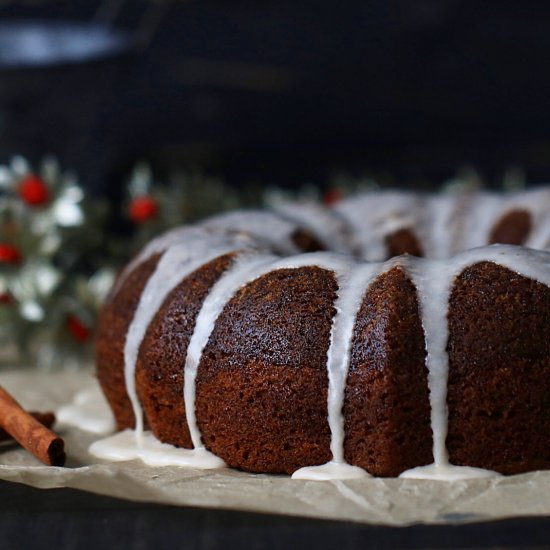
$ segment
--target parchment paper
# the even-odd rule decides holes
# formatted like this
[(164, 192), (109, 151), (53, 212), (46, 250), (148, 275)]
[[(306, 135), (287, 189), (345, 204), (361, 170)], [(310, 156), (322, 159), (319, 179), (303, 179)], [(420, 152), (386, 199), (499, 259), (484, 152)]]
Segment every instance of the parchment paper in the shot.
[[(461, 523), (519, 516), (550, 515), (550, 471), (489, 479), (450, 482), (375, 478), (345, 481), (308, 481), (292, 480), (289, 476), (253, 475), (228, 469), (204, 471), (170, 467), (151, 468), (138, 461), (115, 463), (103, 462), (89, 455), (86, 448), (99, 436), (68, 427), (57, 426), (56, 430), (64, 437), (69, 460), (64, 468), (48, 467), (14, 444), (1, 444), (0, 449), (0, 478), (41, 488), (69, 487), (125, 499), (177, 505), (206, 507), (353, 521), (372, 524), (405, 525), (416, 523)], [(50, 372), (22, 370), (0, 372), (0, 382), (27, 409), (54, 410), (70, 401), (78, 391), (96, 383), (90, 371)]]

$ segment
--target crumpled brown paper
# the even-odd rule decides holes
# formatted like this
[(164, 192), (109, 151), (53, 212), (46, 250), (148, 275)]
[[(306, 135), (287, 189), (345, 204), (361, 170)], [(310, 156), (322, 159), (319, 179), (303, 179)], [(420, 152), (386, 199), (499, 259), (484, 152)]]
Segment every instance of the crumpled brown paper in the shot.
[[(138, 461), (118, 463), (103, 462), (88, 454), (87, 448), (98, 436), (66, 426), (57, 426), (57, 431), (65, 438), (68, 457), (66, 468), (47, 467), (16, 445), (4, 443), (0, 448), (0, 479), (18, 482), (41, 488), (69, 487), (130, 500), (179, 505), (230, 509), (389, 525), (406, 525), (414, 523), (461, 523), (519, 516), (550, 515), (550, 471), (498, 478), (450, 482), (375, 478), (344, 481), (310, 481), (292, 480), (289, 476), (253, 475), (229, 469), (204, 471), (172, 467), (149, 468)], [(32, 370), (0, 372), (0, 382), (24, 407), (41, 410), (54, 410), (71, 401), (76, 393), (96, 383), (90, 371), (47, 372)]]

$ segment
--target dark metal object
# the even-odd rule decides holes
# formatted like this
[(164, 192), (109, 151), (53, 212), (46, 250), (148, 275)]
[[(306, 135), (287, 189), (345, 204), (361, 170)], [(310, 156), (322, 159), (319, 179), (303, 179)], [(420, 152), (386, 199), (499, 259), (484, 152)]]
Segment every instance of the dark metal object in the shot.
[(18, 21), (9, 23), (0, 23), (0, 71), (11, 69), (45, 68), (62, 65), (79, 64), (116, 57), (130, 51), (132, 47), (132, 37), (127, 33), (111, 28), (99, 23), (81, 24), (70, 22), (60, 22)]
[(117, 101), (131, 66), (132, 57), (149, 43), (169, 3), (163, 2), (148, 9), (136, 29), (132, 32), (116, 29), (112, 23), (121, 5), (117, 2), (116, 9), (104, 10), (114, 2), (102, 3), (102, 8), (93, 22), (85, 23), (66, 21), (13, 21), (0, 23), (0, 163), (5, 162), (14, 154), (23, 154), (35, 162), (48, 153), (56, 154), (65, 166), (77, 168), (84, 183), (96, 189), (104, 189), (103, 181), (117, 151), (116, 119)]

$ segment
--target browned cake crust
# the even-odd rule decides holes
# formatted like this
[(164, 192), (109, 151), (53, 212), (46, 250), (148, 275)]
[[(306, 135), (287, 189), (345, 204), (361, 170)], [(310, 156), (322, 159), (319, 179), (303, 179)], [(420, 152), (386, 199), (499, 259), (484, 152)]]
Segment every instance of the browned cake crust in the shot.
[(388, 257), (398, 256), (407, 253), (414, 256), (421, 257), (424, 255), (420, 243), (418, 239), (411, 229), (403, 228), (391, 234), (386, 237), (386, 244), (388, 252)]
[(105, 303), (100, 313), (96, 339), (96, 360), (97, 376), (102, 389), (113, 411), (118, 429), (133, 428), (135, 421), (131, 405), (126, 390), (124, 375), (124, 348), (128, 329), (138, 305), (143, 290), (149, 278), (156, 268), (160, 255), (156, 254), (138, 266), (130, 273), (118, 292)]
[(498, 243), (502, 244), (523, 245), (526, 241), (532, 229), (532, 220), (531, 215), (528, 211), (521, 209), (516, 209), (509, 212), (500, 219), (495, 225), (491, 232), (489, 239), (489, 244), (494, 244)]
[(213, 285), (231, 264), (233, 255), (228, 254), (219, 257), (206, 264), (184, 279), (168, 296), (152, 321), (142, 342), (136, 366), (136, 385), (140, 401), (148, 424), (157, 438), (164, 442), (187, 448), (193, 447), (186, 419), (183, 391), (184, 387), (183, 372), (187, 348), (195, 327), (196, 318), (205, 299)]
[(374, 281), (361, 305), (353, 335), (352, 350), (344, 403), (345, 431), (345, 458), (347, 462), (361, 467), (376, 476), (396, 476), (406, 469), (432, 462), (432, 438), (424, 338), (414, 286), (401, 269), (394, 268)]
[(448, 353), (450, 362), (448, 395), (449, 425), (447, 444), (451, 463), (485, 468), (508, 474), (550, 468), (550, 340), (548, 330), (550, 323), (550, 288), (490, 262), (482, 262), (466, 269), (457, 280), (450, 300)]
[(298, 249), (304, 252), (313, 252), (326, 250), (325, 246), (314, 236), (311, 232), (304, 229), (296, 229), (291, 237), (292, 242), (298, 247)]
[(337, 284), (332, 273), (317, 267), (276, 270), (248, 284), (232, 298), (219, 318), (205, 350), (198, 370), (196, 386), (196, 416), (205, 446), (232, 466), (255, 472), (280, 472), (291, 473), (302, 466), (326, 463), (331, 458), (327, 406), (328, 379), (326, 364)]

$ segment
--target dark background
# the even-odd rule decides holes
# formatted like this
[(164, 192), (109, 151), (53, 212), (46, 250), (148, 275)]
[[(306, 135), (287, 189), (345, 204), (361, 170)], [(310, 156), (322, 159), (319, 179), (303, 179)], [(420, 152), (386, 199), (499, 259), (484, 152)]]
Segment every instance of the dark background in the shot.
[[(291, 186), (311, 180), (324, 185), (337, 173), (370, 174), (404, 185), (438, 184), (464, 165), (474, 166), (491, 185), (500, 185), (505, 170), (520, 165), (531, 182), (550, 180), (550, 3), (541, 1), (397, 0), (356, 0), (347, 2), (271, 0), (204, 0), (170, 3), (151, 42), (144, 49), (95, 63), (36, 70), (0, 69), (0, 153), (0, 163), (17, 151), (36, 159), (46, 152), (55, 152), (66, 165), (77, 167), (84, 182), (98, 190), (112, 189), (137, 159), (148, 158), (159, 171), (195, 166), (221, 175), (233, 184), (252, 180)], [(23, 19), (91, 21), (101, 4), (90, 0), (17, 2), (0, 1), (0, 23)], [(116, 21), (117, 28), (134, 32), (157, 15), (149, 1), (127, 1)]]

